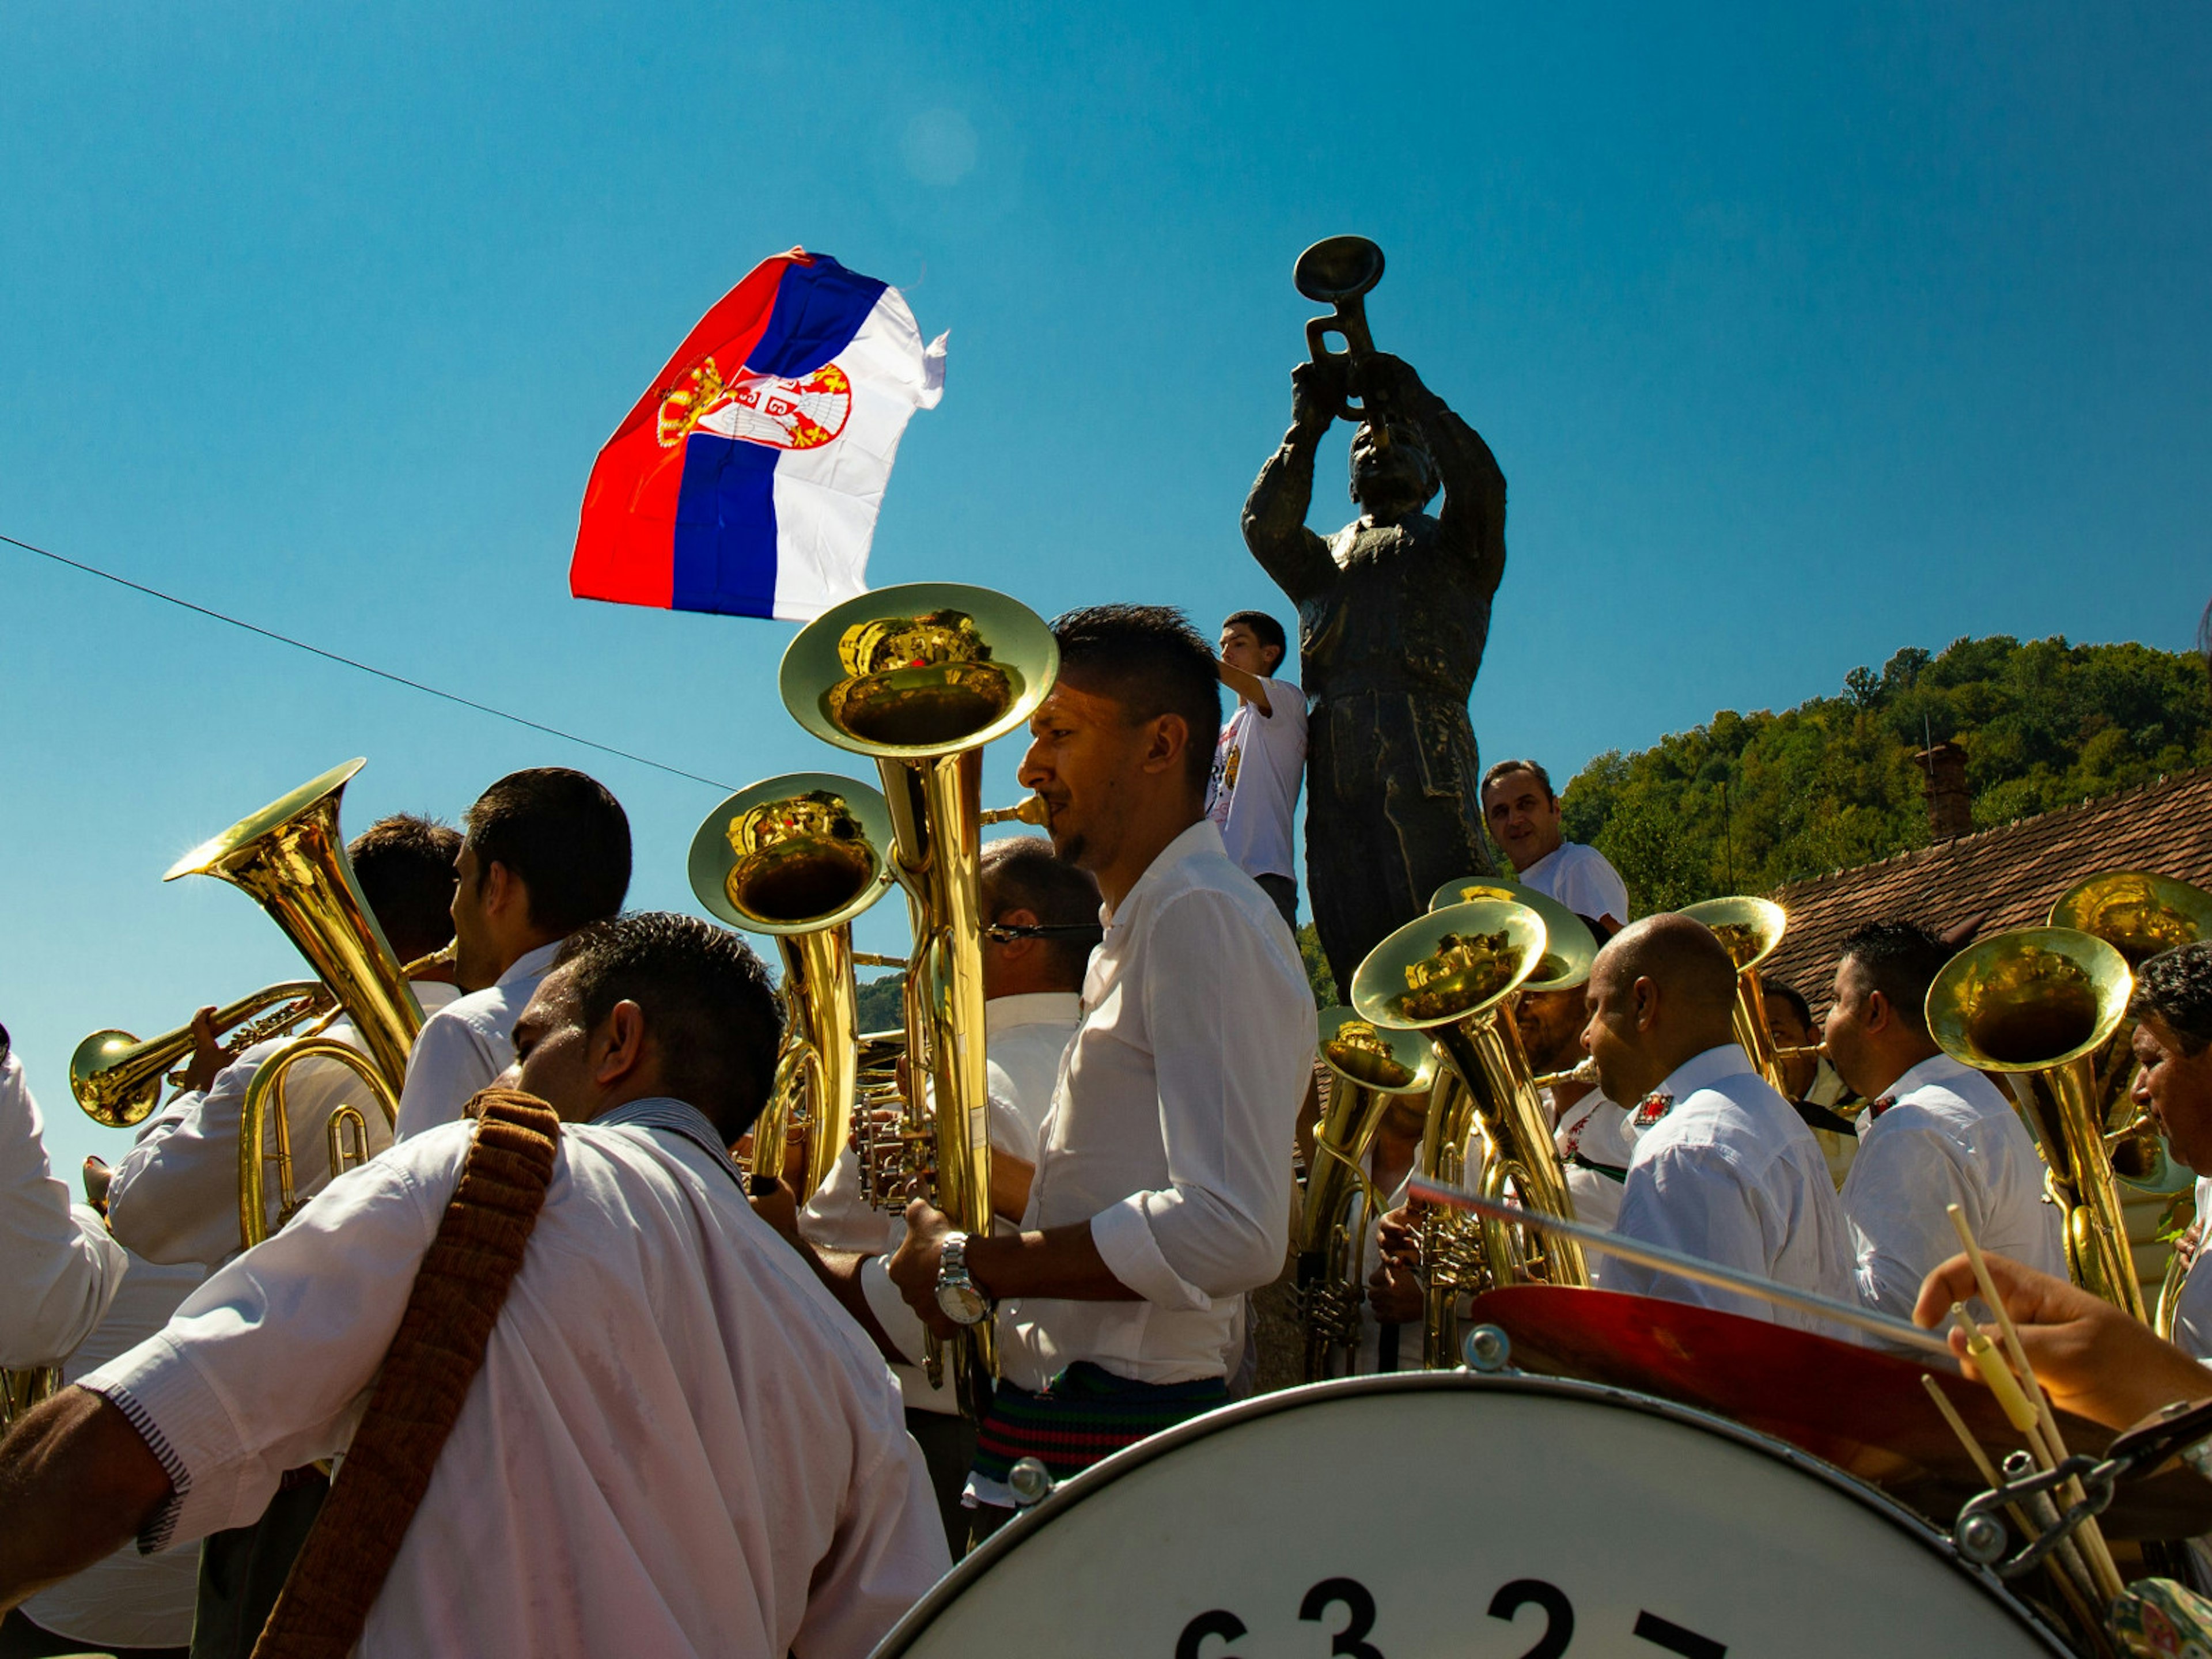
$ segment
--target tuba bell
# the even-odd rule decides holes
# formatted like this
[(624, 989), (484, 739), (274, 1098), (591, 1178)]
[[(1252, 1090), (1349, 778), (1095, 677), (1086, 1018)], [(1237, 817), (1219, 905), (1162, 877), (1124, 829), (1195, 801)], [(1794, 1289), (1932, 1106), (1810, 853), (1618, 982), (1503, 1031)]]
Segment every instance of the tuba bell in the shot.
[[(916, 1170), (934, 1203), (963, 1231), (987, 1236), (992, 1223), (979, 878), (981, 747), (1022, 726), (1049, 691), (1058, 672), (1059, 648), (1044, 621), (1011, 597), (973, 586), (922, 582), (876, 591), (839, 604), (803, 629), (786, 652), (778, 676), (783, 703), (801, 725), (833, 745), (877, 760), (892, 830), (891, 862), (908, 896), (914, 946), (904, 987), (908, 1053), (914, 1073), (931, 1082), (927, 1142), (915, 1121), (902, 1139), (927, 1161)], [(955, 1371), (963, 1413), (979, 1417), (996, 1369), (994, 1333), (988, 1321), (965, 1329), (955, 1343)], [(928, 1368), (935, 1374), (942, 1358), (933, 1343)]]
[[(268, 1234), (265, 1164), (276, 1163), (280, 1227), (298, 1206), (292, 1182), (289, 1130), (283, 1106), (289, 1073), (304, 1060), (322, 1059), (353, 1071), (390, 1124), (395, 1121), (409, 1052), (423, 1018), (414, 993), (356, 884), (338, 825), (343, 788), (366, 762), (357, 758), (319, 776), (185, 854), (162, 878), (209, 875), (238, 886), (264, 908), (317, 973), (333, 1000), (331, 1018), (342, 1011), (358, 1035), (359, 1048), (314, 1033), (290, 1041), (258, 1069), (242, 1104), (240, 1150), (240, 1244), (248, 1249)], [(331, 1150), (338, 1152), (343, 1121), (331, 1126)], [(357, 1109), (340, 1108), (337, 1118), (351, 1110), (358, 1130), (366, 1131)]]
[(1930, 986), (1924, 1007), (1929, 1034), (1947, 1054), (1969, 1066), (2003, 1075), (2044, 1155), (2051, 1193), (2063, 1211), (2069, 1273), (2078, 1284), (2143, 1322), (2148, 1318), (2133, 1267), (2095, 1093), (2094, 1059), (2124, 1015), (2133, 981), (2127, 963), (2114, 946), (2078, 929), (2047, 927), (2016, 930), (1983, 940), (1950, 959)]
[(884, 852), (891, 836), (888, 811), (879, 792), (852, 779), (805, 772), (769, 778), (732, 795), (707, 816), (691, 842), (688, 871), (694, 892), (710, 912), (740, 929), (775, 938), (782, 958), (787, 1026), (769, 1097), (754, 1126), (751, 1172), (757, 1188), (781, 1175), (787, 1131), (796, 1122), (805, 1137), (805, 1166), (798, 1200), (803, 1205), (831, 1172), (851, 1126), (860, 1059), (851, 921), (881, 897), (893, 880)]
[(1304, 1380), (1311, 1382), (1348, 1373), (1359, 1341), (1359, 1307), (1365, 1293), (1365, 1231), (1367, 1221), (1383, 1213), (1388, 1195), (1377, 1190), (1367, 1173), (1366, 1160), (1383, 1118), (1397, 1100), (1429, 1095), (1437, 1067), (1435, 1048), (1413, 1031), (1381, 1030), (1348, 1008), (1334, 1007), (1320, 1012), (1318, 1054), (1331, 1079), (1328, 1106), (1316, 1127), (1313, 1160), (1306, 1179), (1296, 1244), (1296, 1300), (1304, 1338)]
[(1786, 1097), (1790, 1095), (1784, 1056), (1780, 1054), (1765, 1017), (1759, 968), (1780, 944), (1787, 928), (1787, 915), (1780, 904), (1754, 896), (1729, 896), (1708, 900), (1686, 906), (1678, 913), (1704, 924), (1716, 934), (1736, 966), (1738, 982), (1731, 1021), (1737, 1038), (1760, 1076)]
[[(1352, 1006), (1377, 1028), (1424, 1032), (1443, 1061), (1425, 1129), (1419, 1165), (1425, 1176), (1461, 1185), (1471, 1158), (1480, 1157), (1483, 1192), (1499, 1196), (1510, 1180), (1526, 1206), (1571, 1221), (1572, 1205), (1511, 1011), (1512, 994), (1530, 984), (1548, 954), (1546, 923), (1534, 908), (1510, 901), (1486, 897), (1432, 911), (1398, 929), (1372, 951), (1354, 975)], [(1460, 1295), (1526, 1279), (1561, 1285), (1585, 1285), (1589, 1276), (1578, 1246), (1568, 1240), (1533, 1238), (1499, 1223), (1469, 1224), (1460, 1216), (1426, 1207), (1421, 1215), (1422, 1263), (1427, 1294), (1423, 1363), (1435, 1370), (1457, 1364)], [(1552, 951), (1551, 974), (1534, 988), (1565, 989), (1587, 979), (1591, 952)]]

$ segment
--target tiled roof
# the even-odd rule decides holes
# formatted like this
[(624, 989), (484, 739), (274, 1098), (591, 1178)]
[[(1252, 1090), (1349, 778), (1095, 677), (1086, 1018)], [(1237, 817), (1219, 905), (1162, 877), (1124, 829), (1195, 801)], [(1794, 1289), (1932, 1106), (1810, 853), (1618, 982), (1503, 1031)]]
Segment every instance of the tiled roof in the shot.
[(1905, 917), (1943, 933), (1979, 919), (1978, 935), (2044, 923), (2053, 902), (2075, 882), (2101, 871), (2128, 869), (2151, 872), (2212, 890), (2212, 768), (2205, 768), (1867, 865), (1794, 883), (1770, 895), (1790, 914), (1786, 938), (1761, 969), (1764, 977), (1796, 986), (1819, 1009), (1826, 1005), (1839, 942), (1863, 922)]

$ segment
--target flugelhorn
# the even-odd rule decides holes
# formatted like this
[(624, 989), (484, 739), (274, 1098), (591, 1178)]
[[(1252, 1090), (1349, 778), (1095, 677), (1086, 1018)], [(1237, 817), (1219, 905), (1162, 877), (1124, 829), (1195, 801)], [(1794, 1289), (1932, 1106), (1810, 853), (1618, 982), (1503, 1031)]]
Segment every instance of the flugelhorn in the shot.
[(2069, 1272), (2081, 1285), (2148, 1323), (2147, 1312), (2133, 1267), (2095, 1096), (2094, 1057), (2124, 1018), (2133, 977), (2119, 951), (2095, 936), (2067, 927), (2021, 929), (1983, 940), (1950, 959), (1930, 986), (1924, 1007), (1929, 1034), (1944, 1052), (1966, 1066), (2003, 1075), (2042, 1151), (2053, 1195), (2062, 1206)]
[[(196, 1040), (189, 1023), (143, 1042), (126, 1031), (111, 1029), (91, 1033), (77, 1045), (69, 1065), (72, 1094), (83, 1113), (106, 1127), (130, 1127), (144, 1120), (158, 1103), (164, 1084), (181, 1081), (174, 1069), (192, 1053)], [(216, 1009), (212, 1021), (226, 1063), (254, 1045), (321, 1021), (336, 1008), (336, 1000), (319, 981), (278, 981)]]
[[(1011, 597), (972, 586), (924, 583), (882, 589), (840, 604), (803, 629), (787, 651), (779, 672), (782, 701), (799, 723), (835, 746), (877, 759), (892, 828), (892, 860), (908, 896), (914, 945), (904, 989), (913, 1095), (925, 1075), (931, 1081), (928, 1162), (917, 1172), (933, 1201), (962, 1231), (985, 1237), (991, 1227), (988, 1089), (981, 961), (980, 769), (968, 765), (969, 754), (1021, 726), (1048, 693), (1058, 672), (1059, 648), (1044, 621)], [(964, 1329), (953, 1348), (963, 1411), (979, 1414), (996, 1367), (993, 1328), (988, 1321)]]
[[(1424, 1130), (1421, 1173), (1447, 1184), (1464, 1184), (1476, 1123), (1481, 1127), (1482, 1189), (1500, 1194), (1510, 1181), (1524, 1206), (1572, 1220), (1571, 1200), (1511, 1012), (1510, 998), (1542, 965), (1548, 947), (1545, 922), (1534, 908), (1509, 900), (1478, 899), (1429, 913), (1400, 928), (1377, 945), (1355, 972), (1352, 1003), (1360, 1015), (1378, 1027), (1424, 1032), (1443, 1062)], [(1430, 1206), (1421, 1216), (1422, 1267), (1425, 1281), (1425, 1364), (1432, 1370), (1457, 1364), (1458, 1299), (1462, 1293), (1528, 1279), (1566, 1286), (1588, 1284), (1580, 1248), (1571, 1241), (1536, 1239), (1486, 1221), (1471, 1231), (1462, 1218)], [(1560, 958), (1554, 972), (1569, 985), (1587, 978), (1589, 963)]]
[(787, 1132), (795, 1122), (803, 1133), (806, 1157), (798, 1200), (804, 1204), (827, 1177), (846, 1143), (854, 1109), (859, 1060), (855, 982), (850, 924), (891, 886), (889, 813), (881, 793), (860, 781), (820, 772), (774, 776), (737, 793), (708, 814), (694, 836), (687, 867), (694, 893), (712, 914), (741, 929), (775, 938), (782, 959), (786, 1030), (769, 1097), (753, 1127), (751, 1171), (757, 1184), (781, 1174)]
[[(1366, 1161), (1382, 1120), (1396, 1100), (1429, 1094), (1437, 1066), (1434, 1047), (1417, 1032), (1381, 1029), (1348, 1008), (1333, 1007), (1320, 1012), (1318, 1054), (1332, 1079), (1328, 1109), (1316, 1127), (1314, 1155), (1304, 1188), (1296, 1246), (1296, 1299), (1304, 1334), (1304, 1381), (1316, 1382), (1350, 1372), (1359, 1340), (1359, 1307), (1365, 1294), (1365, 1224), (1387, 1207), (1387, 1195), (1377, 1190), (1367, 1174)], [(1365, 1217), (1355, 1215), (1355, 1205), (1363, 1200)]]
[(1729, 955), (1737, 970), (1737, 988), (1731, 1018), (1735, 1036), (1756, 1069), (1770, 1085), (1787, 1097), (1789, 1091), (1784, 1061), (1766, 1019), (1759, 968), (1780, 944), (1787, 929), (1787, 915), (1781, 906), (1764, 898), (1742, 896), (1715, 898), (1685, 906), (1680, 914), (1703, 923), (1715, 933)]
[[(1304, 297), (1333, 306), (1332, 314), (1309, 319), (1305, 331), (1310, 356), (1317, 365), (1337, 360), (1349, 374), (1357, 371), (1375, 352), (1364, 311), (1364, 295), (1378, 283), (1384, 271), (1384, 256), (1377, 243), (1356, 234), (1325, 238), (1303, 251), (1293, 265), (1293, 283)], [(1337, 413), (1340, 418), (1363, 418), (1368, 411), (1346, 397)], [(1331, 352), (1325, 343), (1331, 333), (1345, 341), (1345, 352)]]

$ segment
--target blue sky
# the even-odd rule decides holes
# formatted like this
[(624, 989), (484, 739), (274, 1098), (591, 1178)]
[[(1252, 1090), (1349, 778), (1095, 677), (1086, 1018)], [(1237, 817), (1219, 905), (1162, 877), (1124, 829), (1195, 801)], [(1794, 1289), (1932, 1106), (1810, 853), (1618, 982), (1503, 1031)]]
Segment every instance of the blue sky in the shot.
[[(1534, 752), (1559, 773), (1730, 708), (1786, 707), (1900, 647), (1988, 632), (2186, 643), (2209, 586), (2200, 510), (2212, 447), (2211, 13), (2136, 6), (1097, 7), (264, 5), (15, 7), (0, 19), (9, 94), (0, 157), (0, 530), (497, 705), (729, 781), (840, 763), (781, 714), (773, 673), (789, 626), (587, 605), (564, 589), (577, 502), (595, 450), (695, 318), (760, 257), (799, 242), (905, 288), (925, 331), (951, 331), (947, 397), (911, 427), (880, 524), (874, 580), (964, 579), (1011, 590), (1042, 612), (1112, 597), (1182, 603), (1202, 623), (1277, 598), (1241, 549), (1237, 507), (1282, 429), (1307, 304), (1287, 279), (1306, 241), (1358, 229), (1388, 250), (1372, 328), (1488, 438), (1510, 479), (1509, 565), (1474, 714), (1486, 753)], [(337, 760), (365, 754), (348, 821), (406, 807), (455, 816), (493, 776), (547, 762), (592, 769), (626, 801), (638, 835), (635, 903), (688, 908), (683, 850), (714, 793), (319, 663), (0, 548), (0, 1009), (48, 1111), (58, 1162), (125, 1144), (77, 1116), (62, 1081), (76, 1037), (111, 1023), (148, 1033), (298, 966), (252, 903), (213, 882), (158, 883), (177, 853)], [(1315, 525), (1342, 522), (1341, 435), (1325, 455)], [(900, 949), (902, 921), (864, 927), (864, 946)], [(1011, 796), (1012, 745), (1000, 746), (991, 789)]]

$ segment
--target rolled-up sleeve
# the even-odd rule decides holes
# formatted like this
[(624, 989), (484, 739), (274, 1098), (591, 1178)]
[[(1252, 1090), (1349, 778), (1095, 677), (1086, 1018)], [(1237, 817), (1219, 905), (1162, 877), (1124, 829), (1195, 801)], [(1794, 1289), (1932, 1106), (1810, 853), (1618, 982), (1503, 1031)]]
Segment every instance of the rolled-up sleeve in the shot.
[(128, 1260), (94, 1211), (71, 1203), (67, 1187), (52, 1175), (43, 1144), (43, 1121), (17, 1059), (11, 1054), (0, 1060), (0, 1366), (29, 1367), (58, 1363), (76, 1348), (98, 1324), (122, 1282)]
[(82, 1386), (109, 1399), (123, 1411), (171, 1474), (173, 1496), (141, 1533), (140, 1547), (149, 1552), (253, 1521), (265, 1507), (284, 1472), (340, 1451), (349, 1440), (368, 1389), (396, 1332), (418, 1267), (457, 1180), (469, 1133), (459, 1127), (348, 1173), (309, 1202), (287, 1227), (217, 1272), (186, 1299), (164, 1330), (80, 1380)]
[(1292, 1139), (1316, 1034), (1310, 993), (1282, 973), (1268, 941), (1224, 893), (1202, 888), (1170, 900), (1154, 923), (1145, 991), (1144, 1026), (1152, 1046), (1168, 1177), (1164, 1187), (1132, 1194), (1092, 1218), (1092, 1239), (1115, 1277), (1149, 1301), (1170, 1309), (1202, 1310), (1270, 1281), (1280, 1272), (1287, 1246)]

